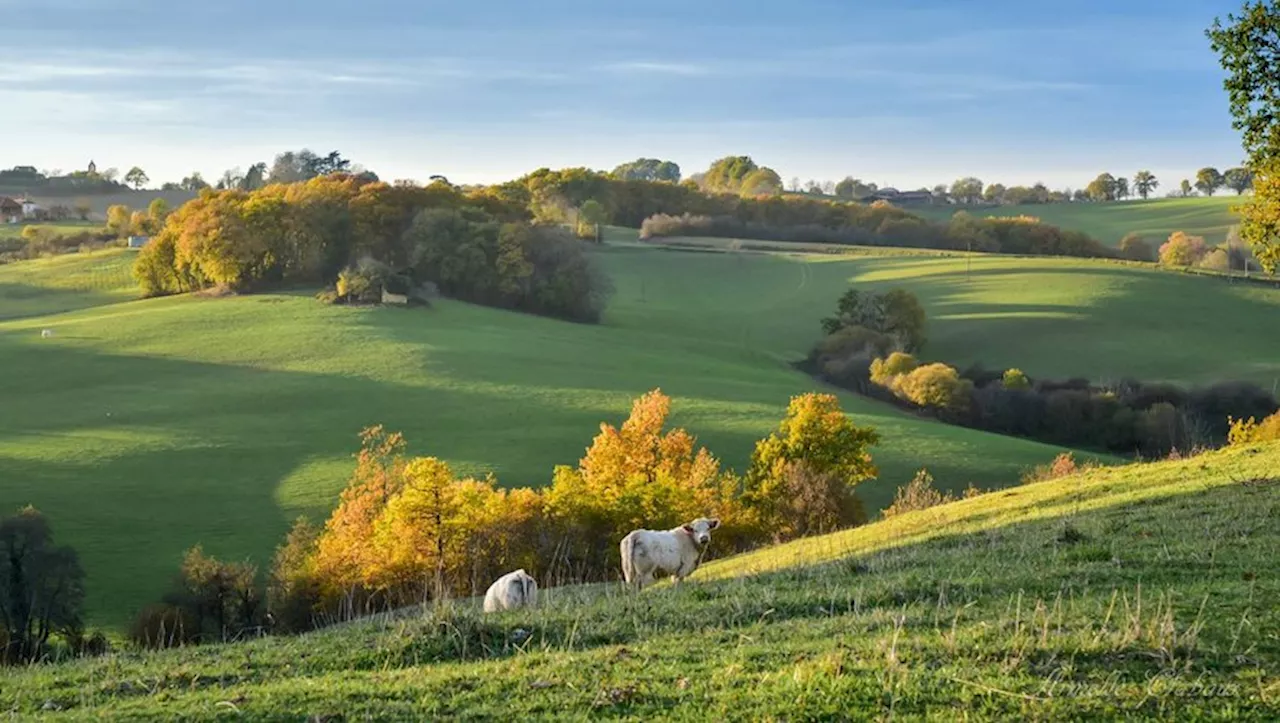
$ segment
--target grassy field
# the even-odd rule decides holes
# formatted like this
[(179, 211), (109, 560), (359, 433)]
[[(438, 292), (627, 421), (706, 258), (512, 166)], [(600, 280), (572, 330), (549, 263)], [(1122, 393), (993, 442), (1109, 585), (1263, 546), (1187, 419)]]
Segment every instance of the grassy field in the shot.
[[(325, 515), (346, 479), (360, 428), (378, 422), (408, 435), (411, 453), (442, 456), (465, 472), (493, 471), (504, 485), (545, 485), (555, 464), (574, 464), (603, 421), (618, 422), (637, 394), (658, 386), (674, 398), (674, 422), (687, 427), (730, 466), (743, 468), (753, 442), (774, 428), (791, 395), (815, 389), (815, 382), (788, 367), (817, 338), (819, 321), (848, 283), (903, 284), (920, 294), (930, 314), (930, 357), (1019, 365), (1031, 374), (1130, 374), (1193, 381), (1235, 376), (1269, 380), (1280, 357), (1277, 340), (1256, 331), (1274, 316), (1280, 293), (1128, 267), (1067, 260), (978, 258), (966, 282), (964, 259), (926, 256), (854, 257), (695, 253), (618, 246), (599, 253), (618, 289), (602, 326), (576, 325), (445, 301), (428, 310), (329, 308), (300, 293), (214, 299), (190, 297), (129, 301), (125, 250), (0, 266), (0, 357), (5, 359), (0, 412), (0, 510), (31, 501), (51, 516), (61, 540), (79, 548), (90, 574), (90, 606), (94, 622), (115, 626), (165, 587), (183, 549), (198, 542), (217, 556), (265, 560), (294, 515)], [(859, 491), (878, 510), (918, 468), (928, 466), (944, 489), (1003, 486), (1060, 451), (1053, 447), (938, 424), (844, 393), (841, 401), (858, 421), (878, 427), (886, 440), (874, 451), (882, 476)]]
[(26, 224), (10, 224), (6, 223), (0, 224), (0, 240), (20, 238), (23, 230), (27, 225), (31, 225), (51, 229), (59, 235), (67, 235), (79, 233), (83, 231), (100, 230), (103, 224), (96, 222), (65, 221), (67, 222)]
[(708, 564), (680, 589), (663, 585), (635, 597), (611, 585), (543, 590), (538, 608), (485, 617), (469, 600), (333, 628), (306, 636), (156, 653), (124, 653), (62, 665), (0, 671), (0, 708), (25, 718), (203, 720), (232, 716), (255, 719), (368, 720), (442, 719), (821, 720), (1273, 720), (1280, 691), (1279, 581), (1272, 572), (1280, 538), (1280, 446), (1238, 448), (1186, 460), (1103, 470), (990, 494), (860, 528)]
[[(1196, 198), (1166, 198), (1106, 203), (1083, 203), (1010, 206), (972, 209), (970, 213), (979, 216), (1034, 216), (1049, 224), (1088, 233), (1106, 244), (1114, 246), (1128, 233), (1136, 232), (1146, 237), (1156, 247), (1173, 232), (1180, 230), (1194, 235), (1203, 236), (1211, 246), (1224, 241), (1229, 227), (1238, 222), (1229, 208), (1245, 199), (1231, 195)], [(925, 206), (908, 209), (914, 213), (936, 220), (946, 220), (959, 209), (953, 206)]]
[(130, 300), (137, 297), (137, 286), (129, 271), (136, 253), (119, 248), (87, 253), (75, 253), (16, 263), (0, 265), (0, 320), (24, 317), (43, 316)]

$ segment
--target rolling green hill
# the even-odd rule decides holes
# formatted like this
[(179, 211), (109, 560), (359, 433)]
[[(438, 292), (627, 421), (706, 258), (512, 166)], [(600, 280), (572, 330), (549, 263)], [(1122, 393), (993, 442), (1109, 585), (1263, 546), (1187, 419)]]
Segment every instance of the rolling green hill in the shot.
[(205, 720), (234, 715), (254, 719), (367, 720), (447, 719), (818, 720), (869, 719), (946, 720), (1273, 720), (1280, 690), (1279, 581), (1271, 572), (1280, 540), (1280, 445), (1220, 451), (1188, 460), (1106, 469), (976, 497), (855, 529), (709, 563), (678, 590), (664, 584), (633, 596), (612, 585), (543, 589), (536, 609), (484, 616), (473, 599), (407, 611), (299, 636), (0, 671), (0, 707), (24, 718), (56, 714), (74, 719)]
[(966, 210), (975, 216), (1034, 216), (1049, 224), (1087, 233), (1106, 244), (1114, 246), (1128, 233), (1135, 232), (1145, 236), (1155, 248), (1173, 232), (1181, 230), (1193, 235), (1203, 236), (1211, 246), (1224, 241), (1229, 228), (1238, 221), (1229, 208), (1245, 200), (1235, 196), (1220, 195), (1211, 197), (1170, 198), (1103, 203), (1043, 204), (963, 209), (952, 206), (925, 206), (909, 208), (911, 212), (935, 220), (946, 220), (958, 210)]
[[(445, 301), (428, 310), (326, 307), (300, 292), (217, 299), (190, 297), (129, 301), (126, 251), (0, 265), (0, 333), (0, 399), (1, 509), (32, 502), (51, 516), (61, 540), (80, 549), (88, 571), (92, 620), (114, 626), (165, 587), (183, 549), (198, 542), (219, 557), (265, 559), (295, 515), (325, 515), (346, 479), (360, 428), (377, 422), (407, 434), (411, 453), (442, 456), (464, 473), (493, 471), (504, 485), (544, 485), (554, 465), (575, 463), (602, 421), (618, 422), (636, 395), (658, 386), (674, 398), (674, 423), (687, 427), (729, 465), (742, 468), (754, 441), (774, 428), (791, 395), (814, 389), (817, 383), (789, 367), (817, 338), (818, 323), (849, 282), (904, 285), (920, 294), (931, 317), (929, 355), (956, 363), (979, 359), (1037, 374), (1106, 376), (1127, 373), (1192, 382), (1237, 375), (1266, 381), (1276, 374), (1277, 340), (1256, 331), (1273, 317), (1280, 293), (1119, 265), (1056, 259), (977, 258), (966, 282), (964, 259), (933, 256), (833, 257), (678, 252), (617, 246), (599, 253), (618, 290), (602, 326), (577, 325)], [(844, 393), (845, 410), (881, 431), (885, 441), (874, 452), (882, 476), (859, 489), (871, 509), (881, 508), (917, 468), (928, 466), (944, 489), (1009, 485), (1028, 467), (1050, 460), (1057, 448), (943, 425)]]

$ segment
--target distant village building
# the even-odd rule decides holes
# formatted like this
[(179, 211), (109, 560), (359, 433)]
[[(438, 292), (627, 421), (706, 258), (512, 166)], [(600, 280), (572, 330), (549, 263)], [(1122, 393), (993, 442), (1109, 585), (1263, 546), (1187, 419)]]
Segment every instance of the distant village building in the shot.
[(128, 248), (133, 249), (141, 249), (149, 242), (150, 238), (149, 236), (130, 236), (128, 239)]
[(934, 201), (933, 193), (927, 190), (902, 192), (894, 188), (885, 187), (859, 199), (862, 203), (871, 203), (882, 200), (896, 205), (903, 204), (928, 204)]
[(22, 203), (14, 199), (8, 197), (0, 196), (0, 222), (11, 224), (19, 222), (22, 218), (24, 214), (24, 208)]
[(22, 213), (23, 217), (29, 219), (35, 217), (42, 207), (33, 201), (25, 197), (18, 199), (22, 206)]

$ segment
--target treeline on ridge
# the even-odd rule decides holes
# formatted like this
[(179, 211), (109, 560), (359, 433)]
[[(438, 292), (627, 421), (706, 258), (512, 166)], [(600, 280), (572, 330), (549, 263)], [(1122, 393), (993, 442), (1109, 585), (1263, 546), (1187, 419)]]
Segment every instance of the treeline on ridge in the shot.
[(1232, 419), (1268, 418), (1280, 406), (1272, 393), (1251, 382), (1229, 381), (1187, 390), (1172, 384), (1125, 379), (1108, 386), (1096, 386), (1083, 379), (1057, 380), (1031, 378), (1018, 369), (992, 371), (977, 365), (963, 371), (941, 362), (925, 363), (912, 354), (924, 345), (924, 311), (912, 293), (898, 289), (880, 293), (850, 289), (840, 298), (835, 316), (823, 320), (824, 337), (811, 351), (805, 363), (807, 370), (836, 385), (928, 414), (951, 424), (1073, 447), (1153, 457), (1217, 446), (1228, 441)]

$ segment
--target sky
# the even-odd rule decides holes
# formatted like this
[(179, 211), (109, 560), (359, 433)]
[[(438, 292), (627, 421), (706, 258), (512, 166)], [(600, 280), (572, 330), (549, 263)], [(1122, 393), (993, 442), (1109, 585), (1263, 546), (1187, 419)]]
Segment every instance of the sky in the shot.
[(748, 155), (789, 178), (836, 180), (848, 175), (885, 186), (917, 189), (971, 174), (989, 182), (1079, 188), (1103, 170), (1125, 176), (1149, 168), (1170, 188), (1202, 166), (1236, 166), (1243, 155), (1227, 109), (1221, 71), (1202, 32), (1216, 18), (1238, 9), (1242, 0), (1076, 0), (1069, 2), (986, 0), (788, 0), (647, 0), (643, 2), (366, 0), (223, 0), (207, 3), (142, 0), (0, 0), (0, 167), (29, 164), (45, 170), (142, 166), (156, 183), (199, 171), (209, 180), (290, 149), (336, 150), (387, 179), (445, 176), (457, 183), (501, 182), (540, 167), (610, 168), (641, 156), (675, 160), (688, 176), (724, 155)]

